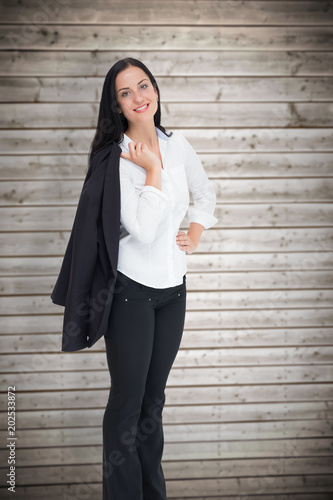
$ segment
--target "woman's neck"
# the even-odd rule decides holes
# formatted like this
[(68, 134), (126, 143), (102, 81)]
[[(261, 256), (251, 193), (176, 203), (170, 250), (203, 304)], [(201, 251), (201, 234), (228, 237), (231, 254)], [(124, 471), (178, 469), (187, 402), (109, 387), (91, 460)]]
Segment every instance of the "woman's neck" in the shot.
[(140, 124), (137, 128), (129, 126), (125, 133), (132, 141), (136, 143), (139, 142), (147, 144), (151, 148), (155, 148), (158, 143), (158, 135), (154, 123), (152, 125), (148, 124)]

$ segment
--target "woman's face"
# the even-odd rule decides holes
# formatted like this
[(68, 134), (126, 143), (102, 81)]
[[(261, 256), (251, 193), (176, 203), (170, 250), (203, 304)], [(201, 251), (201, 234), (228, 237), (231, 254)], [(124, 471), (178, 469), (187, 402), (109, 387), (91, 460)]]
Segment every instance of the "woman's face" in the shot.
[(115, 89), (118, 106), (128, 121), (128, 123), (133, 125), (152, 120), (158, 108), (158, 92), (152, 84), (147, 74), (141, 68), (134, 66), (130, 66), (118, 74), (115, 81)]

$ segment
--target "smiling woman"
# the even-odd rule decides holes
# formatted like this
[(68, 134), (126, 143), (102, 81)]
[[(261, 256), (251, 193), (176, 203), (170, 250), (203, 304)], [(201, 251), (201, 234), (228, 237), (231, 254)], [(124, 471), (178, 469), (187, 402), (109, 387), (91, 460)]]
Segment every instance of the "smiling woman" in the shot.
[[(119, 241), (112, 241), (117, 251), (114, 292), (109, 314), (106, 318), (104, 334), (107, 360), (111, 382), (111, 388), (103, 419), (103, 500), (166, 499), (166, 486), (161, 462), (164, 442), (162, 419), (167, 379), (180, 345), (185, 321), (186, 303), (186, 253), (194, 252), (204, 229), (211, 228), (218, 220), (213, 216), (216, 200), (214, 191), (199, 159), (193, 148), (183, 135), (177, 132), (167, 133), (161, 124), (160, 95), (158, 86), (153, 76), (143, 63), (135, 59), (129, 58), (117, 62), (107, 74), (103, 88), (96, 133), (91, 146), (90, 165), (99, 157), (114, 173), (119, 168), (120, 211)], [(89, 180), (90, 189), (88, 197), (91, 206), (104, 206), (105, 198), (110, 199), (115, 182), (100, 190), (103, 200), (95, 197), (103, 169), (98, 163)], [(95, 222), (87, 224), (91, 211), (87, 210), (81, 218), (81, 231), (94, 227)], [(108, 159), (115, 143), (119, 151), (119, 167)], [(92, 234), (98, 234), (96, 245), (102, 244), (106, 229), (99, 226), (96, 231), (91, 229)], [(190, 227), (187, 233), (178, 230), (187, 212), (190, 220)], [(102, 218), (111, 224), (115, 216), (109, 211)], [(189, 191), (193, 194), (194, 206), (189, 207)], [(104, 261), (102, 274), (108, 275), (107, 265)]]
[[(155, 129), (154, 116), (158, 109), (159, 93), (141, 68), (134, 66), (130, 66), (117, 75), (115, 83), (116, 93), (118, 104), (118, 112), (127, 120), (128, 126), (126, 132), (126, 136), (134, 138), (134, 142), (130, 149), (130, 154), (122, 153), (121, 156), (131, 160), (143, 167), (147, 172), (149, 184), (161, 190), (160, 177), (153, 172), (154, 164), (161, 169), (162, 163), (162, 159)], [(123, 85), (131, 85), (128, 87), (123, 87)]]

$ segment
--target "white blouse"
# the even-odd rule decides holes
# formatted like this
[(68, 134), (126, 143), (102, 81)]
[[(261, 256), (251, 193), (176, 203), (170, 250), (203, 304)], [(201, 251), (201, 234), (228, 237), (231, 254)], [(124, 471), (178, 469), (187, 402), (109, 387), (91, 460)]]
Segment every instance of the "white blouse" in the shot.
[[(131, 161), (120, 157), (120, 165), (121, 227), (117, 270), (136, 281), (154, 288), (165, 288), (180, 285), (187, 270), (185, 251), (180, 249), (176, 242), (176, 236), (187, 211), (189, 222), (196, 222), (208, 229), (217, 223), (218, 219), (213, 215), (216, 202), (215, 192), (194, 149), (182, 134), (175, 132), (169, 137), (156, 127), (163, 166), (161, 173), (161, 190), (151, 186), (145, 186), (147, 170)], [(123, 151), (129, 151), (128, 144), (133, 141), (125, 134), (123, 140), (119, 145)], [(189, 189), (192, 194), (194, 206), (189, 206)]]

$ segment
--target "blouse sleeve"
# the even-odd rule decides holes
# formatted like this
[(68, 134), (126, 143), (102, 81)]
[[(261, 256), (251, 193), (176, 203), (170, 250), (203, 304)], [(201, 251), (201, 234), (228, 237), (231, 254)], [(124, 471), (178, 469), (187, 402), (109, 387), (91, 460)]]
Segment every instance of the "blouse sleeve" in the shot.
[(134, 185), (129, 172), (124, 168), (120, 168), (121, 213), (121, 222), (124, 228), (136, 239), (143, 243), (150, 243), (154, 240), (159, 223), (163, 212), (169, 199), (167, 195), (157, 188), (148, 185), (139, 190)]
[(188, 186), (192, 194), (194, 205), (189, 207), (188, 212), (188, 218), (190, 223), (195, 222), (203, 225), (205, 229), (207, 229), (215, 225), (219, 220), (213, 215), (214, 213), (216, 202), (216, 195), (212, 185), (207, 175), (197, 154), (192, 146), (183, 135), (181, 136), (185, 151), (185, 164)]

